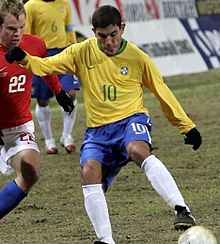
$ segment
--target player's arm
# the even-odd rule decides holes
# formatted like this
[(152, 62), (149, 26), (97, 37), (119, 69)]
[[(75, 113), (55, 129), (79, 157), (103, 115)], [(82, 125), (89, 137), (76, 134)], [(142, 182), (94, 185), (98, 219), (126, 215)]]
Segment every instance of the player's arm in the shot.
[[(73, 110), (74, 109), (74, 105), (72, 100), (68, 94), (62, 89), (61, 90), (61, 85), (58, 80), (55, 76), (47, 76), (47, 73), (42, 72), (40, 73), (35, 73), (38, 75), (44, 77), (44, 79), (49, 86), (50, 88), (55, 94), (56, 99), (59, 104), (59, 105), (63, 107), (64, 111), (70, 114)], [(20, 47), (16, 46), (15, 46), (8, 50), (8, 51), (5, 55), (6, 60), (10, 63), (12, 63), (15, 61), (19, 61), (17, 62), (24, 60), (27, 55)], [(54, 72), (48, 72), (48, 74), (52, 73)], [(49, 66), (50, 65), (47, 65), (47, 70)], [(43, 58), (37, 58), (40, 60)], [(54, 85), (53, 83), (54, 81)]]
[(65, 25), (65, 27), (67, 38), (71, 44), (73, 44), (77, 43), (76, 34), (74, 30), (73, 32), (73, 28), (72, 25)]
[(71, 44), (77, 43), (76, 34), (74, 30), (73, 31), (73, 26), (71, 20), (71, 10), (69, 2), (68, 2), (66, 6), (67, 6), (66, 9), (65, 27), (65, 31), (66, 31), (67, 38)]
[(163, 113), (170, 123), (175, 126), (179, 129), (181, 133), (185, 135), (185, 144), (189, 144), (193, 145), (193, 149), (196, 150), (201, 146), (202, 140), (200, 134), (196, 128), (195, 123), (188, 117), (180, 104), (174, 95), (165, 83), (157, 68), (149, 58), (146, 68), (144, 80), (145, 80), (145, 84), (154, 94), (157, 98), (160, 104)]
[(42, 77), (43, 79), (50, 89), (54, 94), (55, 95), (56, 95), (61, 91), (62, 87), (62, 85), (59, 80), (57, 76), (52, 75), (48, 76), (50, 75)]
[(74, 56), (72, 52), (72, 48), (71, 47), (67, 48), (60, 53), (56, 55), (48, 57), (42, 58), (30, 55), (18, 46), (14, 46), (9, 49), (5, 55), (6, 60), (10, 63), (12, 63), (15, 61), (19, 63), (23, 67), (34, 74), (40, 76), (52, 75), (65, 74), (69, 74), (73, 73), (77, 75), (76, 66), (75, 68), (74, 60)]
[(54, 94), (58, 103), (64, 110), (66, 112), (69, 114), (73, 111), (74, 107), (74, 104), (71, 98), (67, 92), (62, 89), (62, 86), (57, 76), (44, 76), (43, 79), (50, 89)]
[(25, 29), (25, 33), (33, 34), (32, 32), (32, 28), (33, 24), (32, 26), (34, 15), (35, 17), (35, 12), (36, 12), (34, 7), (30, 2), (26, 2), (24, 6), (26, 15)]
[[(62, 87), (62, 86), (57, 76), (51, 75), (49, 76), (44, 76), (43, 78), (45, 82), (53, 93), (56, 95), (61, 91)], [(39, 56), (43, 58), (43, 57), (47, 57), (48, 56), (45, 42), (44, 43), (43, 39), (39, 38)]]

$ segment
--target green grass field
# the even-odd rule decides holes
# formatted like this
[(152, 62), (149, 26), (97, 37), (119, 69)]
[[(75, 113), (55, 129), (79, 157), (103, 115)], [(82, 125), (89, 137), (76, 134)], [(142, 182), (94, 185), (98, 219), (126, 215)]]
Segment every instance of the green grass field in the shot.
[[(198, 224), (210, 228), (220, 241), (220, 111), (219, 107), (220, 101), (220, 70), (216, 69), (205, 73), (167, 78), (166, 81), (188, 114), (197, 124), (203, 138), (203, 143), (199, 151), (193, 151), (190, 146), (184, 145), (182, 136), (177, 129), (171, 126), (163, 115), (154, 96), (146, 90), (145, 101), (150, 111), (153, 122), (153, 134), (155, 153), (166, 165), (176, 180), (181, 191), (187, 203), (191, 207)], [(79, 151), (83, 136), (85, 116), (80, 92), (78, 96), (79, 104), (78, 115), (74, 132), (74, 136), (77, 147), (77, 152), (69, 156), (59, 144), (59, 140), (62, 129), (62, 120), (60, 110), (54, 101), (50, 101), (53, 108), (52, 119), (54, 134), (59, 146), (59, 155), (45, 155), (43, 139), (36, 123), (36, 136), (42, 153), (41, 158), (41, 177), (39, 182), (32, 190), (27, 198), (13, 211), (2, 220), (0, 226), (0, 244), (91, 244), (96, 238), (92, 227), (88, 219), (84, 209), (81, 187), (79, 159)], [(174, 213), (154, 191), (141, 170), (131, 162), (127, 167), (123, 169), (111, 187), (106, 195), (112, 224), (113, 234), (117, 244), (176, 244), (180, 233), (175, 231), (173, 227)], [(0, 189), (14, 176), (10, 177), (0, 176)]]

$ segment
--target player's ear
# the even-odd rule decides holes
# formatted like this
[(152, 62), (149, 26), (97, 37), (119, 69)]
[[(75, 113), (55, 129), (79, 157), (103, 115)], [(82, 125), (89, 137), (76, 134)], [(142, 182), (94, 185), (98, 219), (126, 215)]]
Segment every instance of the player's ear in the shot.
[(121, 24), (121, 28), (120, 28), (123, 34), (125, 27), (125, 23), (123, 21)]

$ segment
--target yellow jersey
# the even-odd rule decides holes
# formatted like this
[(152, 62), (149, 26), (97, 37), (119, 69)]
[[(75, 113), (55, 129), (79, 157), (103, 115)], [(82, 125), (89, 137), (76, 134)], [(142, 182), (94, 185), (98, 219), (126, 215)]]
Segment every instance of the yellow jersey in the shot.
[(188, 117), (179, 103), (173, 94), (164, 82), (160, 73), (150, 57), (133, 44), (124, 40), (121, 48), (115, 56), (107, 56), (98, 46), (95, 36), (77, 44), (72, 45), (57, 55), (41, 59), (41, 58), (28, 55), (22, 60), (21, 64), (26, 68), (35, 74), (42, 76), (49, 74), (60, 74), (73, 73), (77, 75), (81, 81), (84, 101), (86, 112), (86, 123), (87, 127), (96, 127), (118, 121), (136, 113), (148, 113), (148, 109), (144, 107), (143, 88), (145, 86), (155, 95), (160, 103), (161, 108), (164, 114), (173, 125), (178, 127), (181, 133), (185, 133), (196, 126)]
[(40, 36), (46, 43), (47, 49), (58, 48), (64, 48), (72, 44), (77, 42), (75, 33), (73, 30), (71, 23), (71, 12), (70, 3), (66, 0), (59, 0), (51, 1), (47, 2), (42, 0), (30, 0), (25, 3), (26, 19), (25, 31), (26, 33)]

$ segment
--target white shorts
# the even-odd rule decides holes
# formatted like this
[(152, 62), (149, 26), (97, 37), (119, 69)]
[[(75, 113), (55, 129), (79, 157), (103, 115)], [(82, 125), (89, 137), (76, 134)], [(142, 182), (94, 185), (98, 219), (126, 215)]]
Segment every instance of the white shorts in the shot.
[(35, 131), (34, 123), (32, 120), (28, 122), (19, 126), (9, 128), (5, 129), (2, 130), (4, 145), (1, 149), (0, 154), (0, 171), (1, 171), (3, 175), (10, 175), (14, 170), (10, 165), (10, 161), (11, 157), (12, 157), (21, 151), (27, 149), (33, 149), (40, 153), (39, 148), (35, 140), (34, 129)]

